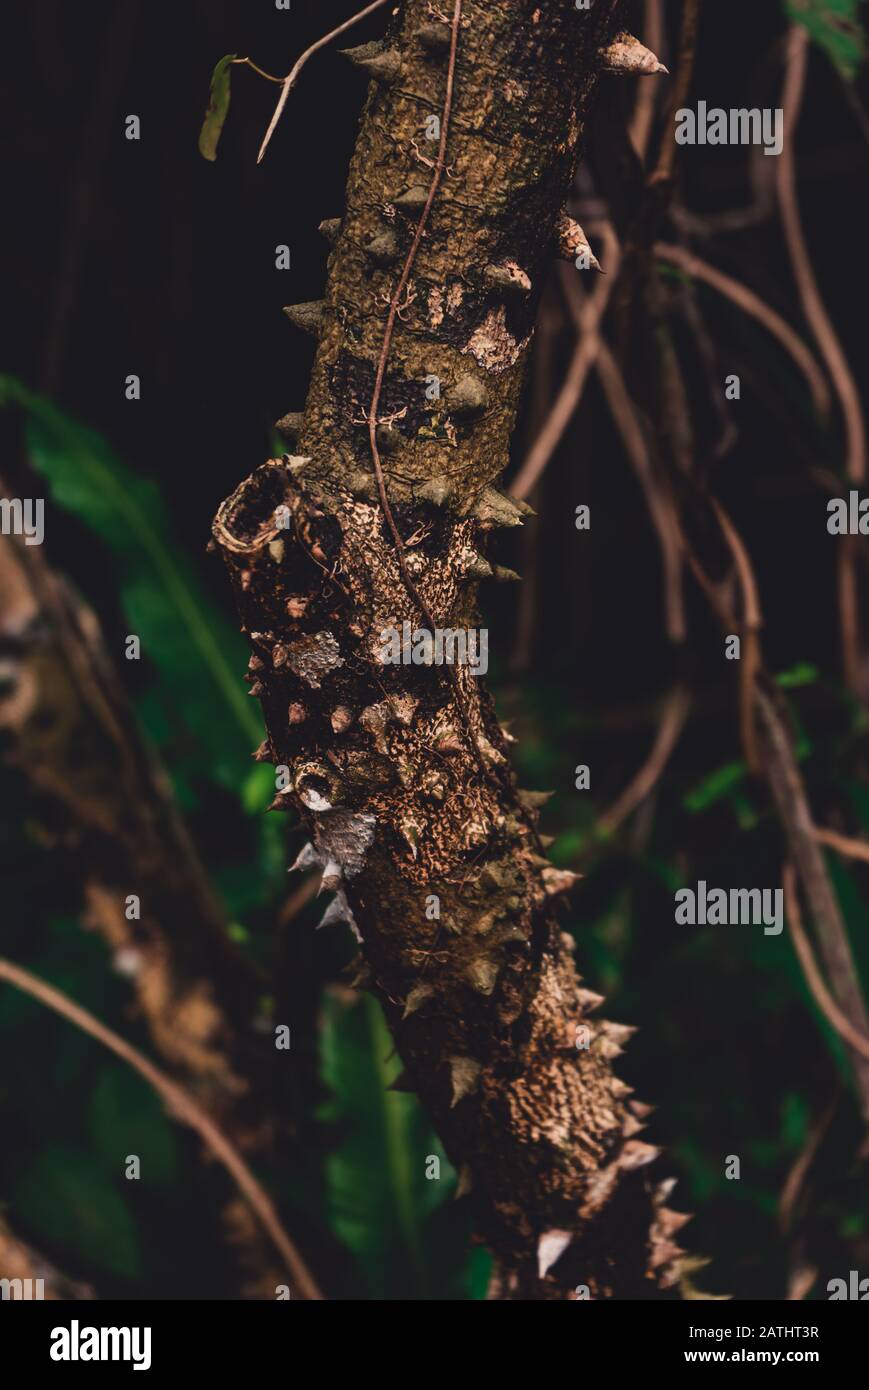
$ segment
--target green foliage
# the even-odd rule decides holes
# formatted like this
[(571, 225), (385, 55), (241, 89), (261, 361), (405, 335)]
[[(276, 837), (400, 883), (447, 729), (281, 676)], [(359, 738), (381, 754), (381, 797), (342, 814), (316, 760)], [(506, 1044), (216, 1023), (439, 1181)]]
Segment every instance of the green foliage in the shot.
[(843, 78), (853, 81), (864, 59), (866, 51), (866, 38), (860, 22), (860, 0), (785, 0), (785, 9), (790, 18), (804, 26), (814, 42), (823, 49)]
[(216, 160), (218, 144), (229, 109), (231, 93), (231, 67), (238, 55), (230, 54), (220, 58), (213, 71), (210, 86), (209, 102), (205, 115), (199, 138), (198, 147), (204, 158), (212, 162)]
[(107, 1063), (100, 1070), (90, 1098), (89, 1120), (94, 1151), (102, 1162), (107, 1180), (122, 1171), (127, 1155), (137, 1155), (141, 1162), (141, 1185), (164, 1190), (172, 1188), (177, 1180), (177, 1152), (175, 1136), (162, 1105), (152, 1088), (127, 1066), (119, 1063)]
[(819, 678), (818, 668), (809, 663), (801, 662), (788, 670), (780, 673), (774, 678), (781, 689), (795, 689), (814, 684)]
[(689, 793), (684, 798), (685, 809), (691, 813), (702, 812), (728, 794), (745, 778), (747, 770), (745, 763), (739, 759), (711, 772)]
[(131, 1280), (139, 1278), (142, 1271), (141, 1254), (134, 1222), (129, 1209), (117, 1190), (120, 1175), (113, 1183), (101, 1168), (94, 1167), (91, 1153), (71, 1145), (49, 1144), (40, 1151), (14, 1187), (12, 1201), (17, 1223), (36, 1237), (110, 1274)]
[[(326, 995), (321, 1045), (323, 1078), (333, 1097), (325, 1116), (336, 1125), (335, 1143), (326, 1163), (332, 1226), (356, 1256), (370, 1298), (430, 1297), (437, 1280), (424, 1240), (427, 1219), (454, 1188), (454, 1175), (414, 1096), (386, 1090), (400, 1070), (396, 1060), (389, 1060), (393, 1045), (378, 1005), (373, 999)], [(428, 1155), (439, 1158), (441, 1178), (426, 1180), (425, 1168)]]
[(48, 402), (8, 377), (0, 377), (0, 404), (22, 407), (28, 418), (28, 442), (32, 463), (49, 485), (54, 501), (82, 521), (105, 547), (114, 570), (125, 615), (160, 677), (162, 722), (152, 704), (147, 707), (155, 721), (148, 728), (159, 744), (168, 739), (179, 716), (183, 721), (188, 741), (197, 748), (197, 768), (235, 792), (250, 772), (250, 750), (263, 737), (260, 714), (246, 695), (239, 676), (247, 661), (242, 638), (208, 598), (192, 566), (172, 538), (172, 523), (155, 484), (136, 475), (121, 463), (100, 436), (74, 422)]

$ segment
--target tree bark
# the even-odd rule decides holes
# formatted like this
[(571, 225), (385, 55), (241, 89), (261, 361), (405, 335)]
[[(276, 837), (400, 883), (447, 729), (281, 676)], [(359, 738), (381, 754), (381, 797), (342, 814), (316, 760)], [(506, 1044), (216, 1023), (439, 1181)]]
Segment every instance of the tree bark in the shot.
[(600, 0), (587, 12), (559, 0), (465, 0), (445, 170), (397, 317), (377, 415), (386, 491), (402, 545), (402, 566), (373, 470), (367, 423), (389, 305), (419, 222), (437, 143), (427, 139), (426, 120), (443, 112), (451, 29), (426, 0), (408, 0), (381, 48), (359, 55), (380, 69), (367, 97), (322, 306), (298, 306), (289, 317), (319, 333), (317, 356), (294, 456), (266, 462), (220, 507), (213, 534), (229, 566), (252, 653), (249, 680), (265, 711), (269, 739), (260, 756), (287, 770), (278, 801), (299, 808), (313, 835), (300, 863), (320, 863), (336, 898), (327, 915), (349, 921), (361, 939), (365, 982), (381, 1000), (411, 1085), (427, 1107), (470, 1196), (479, 1233), (495, 1253), (499, 1298), (560, 1299), (584, 1284), (592, 1298), (649, 1296), (678, 1282), (680, 1253), (670, 1237), (684, 1219), (663, 1205), (670, 1186), (648, 1175), (658, 1150), (636, 1138), (646, 1111), (612, 1069), (631, 1029), (589, 1018), (602, 1000), (581, 985), (552, 903), (569, 878), (545, 863), (536, 827), (538, 797), (518, 791), (490, 697), (469, 666), (386, 662), (383, 633), (409, 625), (466, 631), (478, 627), (477, 580), (491, 571), (485, 553), (492, 530), (521, 523), (523, 509), (493, 486), (505, 467), (536, 311), (601, 68), (620, 19), (620, 0)]

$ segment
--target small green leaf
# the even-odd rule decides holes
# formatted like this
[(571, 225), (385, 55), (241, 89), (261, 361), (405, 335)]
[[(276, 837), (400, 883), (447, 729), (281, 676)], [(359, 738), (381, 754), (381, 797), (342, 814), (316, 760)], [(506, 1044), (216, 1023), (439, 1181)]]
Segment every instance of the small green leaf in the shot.
[(684, 797), (683, 804), (686, 810), (692, 813), (700, 812), (730, 792), (746, 776), (746, 766), (744, 762), (738, 761), (726, 765), (718, 769), (700, 782), (694, 789)]
[(811, 664), (802, 662), (786, 671), (779, 673), (775, 678), (777, 684), (784, 689), (798, 688), (815, 683), (818, 679), (818, 669)]
[(230, 105), (231, 64), (237, 59), (237, 54), (229, 54), (220, 59), (214, 69), (211, 80), (209, 102), (199, 137), (198, 148), (203, 157), (212, 162), (216, 160), (218, 144)]
[(790, 17), (805, 28), (813, 41), (821, 47), (845, 80), (853, 81), (866, 54), (866, 40), (859, 18), (860, 0), (785, 0), (785, 9)]

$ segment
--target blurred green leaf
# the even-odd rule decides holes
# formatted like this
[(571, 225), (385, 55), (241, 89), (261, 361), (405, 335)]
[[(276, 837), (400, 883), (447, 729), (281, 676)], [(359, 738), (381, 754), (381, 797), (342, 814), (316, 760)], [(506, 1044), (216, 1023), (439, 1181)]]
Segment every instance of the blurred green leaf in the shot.
[(204, 158), (212, 162), (216, 160), (219, 141), (230, 105), (231, 89), (231, 67), (238, 55), (230, 54), (220, 58), (213, 71), (210, 85), (209, 102), (200, 133), (198, 147)]
[(803, 687), (817, 682), (819, 675), (818, 669), (812, 665), (804, 662), (798, 664), (786, 671), (778, 674), (775, 678), (776, 683), (783, 689), (790, 689)]
[[(398, 1062), (389, 1059), (393, 1045), (379, 1006), (368, 996), (348, 1001), (333, 994), (326, 997), (322, 1045), (323, 1078), (335, 1097), (328, 1116), (338, 1127), (337, 1142), (326, 1163), (333, 1229), (355, 1254), (372, 1298), (425, 1296), (431, 1271), (423, 1257), (422, 1230), (426, 1217), (453, 1188), (454, 1174), (423, 1117), (416, 1097), (386, 1090), (399, 1071)], [(439, 1159), (441, 1177), (429, 1180), (424, 1174), (428, 1155)]]
[(121, 1174), (127, 1155), (136, 1154), (141, 1162), (141, 1183), (165, 1190), (171, 1188), (177, 1180), (177, 1151), (176, 1140), (162, 1104), (149, 1085), (128, 1068), (115, 1064), (107, 1064), (100, 1071), (90, 1099), (90, 1129), (95, 1151), (106, 1164), (107, 1174)]
[(683, 802), (686, 810), (693, 814), (702, 811), (726, 795), (746, 777), (746, 766), (744, 762), (738, 761), (723, 766), (702, 780), (694, 789), (684, 797)]
[(860, 0), (785, 0), (785, 9), (789, 17), (804, 27), (814, 42), (823, 49), (844, 79), (853, 81), (866, 55), (866, 38), (860, 22)]
[(144, 655), (155, 665), (175, 716), (181, 715), (192, 740), (206, 762), (205, 774), (235, 790), (250, 768), (250, 748), (263, 737), (260, 714), (247, 697), (239, 676), (247, 660), (240, 635), (207, 597), (193, 569), (172, 538), (171, 522), (156, 485), (126, 469), (96, 432), (85, 429), (13, 379), (0, 376), (0, 404), (20, 406), (28, 415), (28, 439), (33, 465), (46, 478), (56, 503), (79, 518), (106, 546), (117, 570), (121, 601), (132, 632), (140, 637)]
[(87, 1152), (70, 1146), (51, 1144), (41, 1150), (14, 1187), (11, 1204), (21, 1228), (33, 1232), (36, 1237), (68, 1250), (79, 1259), (131, 1280), (142, 1277), (141, 1254), (134, 1221), (127, 1205)]
[(270, 765), (261, 764), (249, 769), (241, 787), (241, 799), (243, 808), (248, 815), (259, 816), (265, 811), (276, 795), (275, 769)]

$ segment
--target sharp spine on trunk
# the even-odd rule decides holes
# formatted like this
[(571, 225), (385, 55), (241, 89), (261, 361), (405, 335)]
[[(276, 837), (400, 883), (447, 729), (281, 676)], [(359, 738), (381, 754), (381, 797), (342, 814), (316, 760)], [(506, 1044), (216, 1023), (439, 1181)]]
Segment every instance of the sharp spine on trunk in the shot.
[(449, 52), (451, 45), (451, 31), (448, 25), (434, 23), (421, 26), (415, 33), (422, 46), (432, 53), (440, 55)]
[(428, 200), (429, 189), (422, 185), (414, 185), (392, 200), (393, 206), (406, 214), (418, 214), (422, 212)]
[(545, 890), (548, 896), (556, 896), (569, 891), (583, 876), (568, 870), (563, 870), (549, 864), (542, 872), (542, 877)]
[(473, 1187), (473, 1177), (470, 1165), (464, 1163), (459, 1170), (458, 1181), (455, 1193), (454, 1200), (458, 1200), (469, 1194)]
[(427, 983), (421, 982), (412, 988), (406, 997), (402, 1018), (405, 1019), (416, 1011), (434, 992), (433, 987)]
[(359, 46), (339, 51), (355, 66), (359, 67), (369, 75), (371, 79), (390, 84), (398, 79), (401, 71), (401, 57), (398, 50), (389, 48), (379, 41), (373, 41)]
[(515, 261), (507, 260), (499, 263), (488, 264), (484, 269), (482, 279), (487, 286), (502, 293), (523, 297), (530, 293), (532, 286), (530, 278), (527, 274)]
[(324, 219), (318, 226), (318, 230), (323, 237), (332, 245), (336, 243), (341, 227), (341, 218)]
[(520, 574), (511, 568), (495, 564), (493, 568), (493, 578), (499, 582), (512, 582), (521, 580)]
[(290, 306), (284, 306), (283, 311), (294, 325), (311, 334), (318, 337), (321, 330), (325, 306), (325, 300), (298, 303)]
[(483, 556), (477, 553), (473, 553), (464, 564), (464, 574), (478, 578), (487, 578), (493, 576), (493, 568), (490, 562)]
[(559, 216), (555, 230), (555, 240), (557, 253), (560, 258), (575, 261), (581, 255), (586, 256), (590, 268), (604, 274), (603, 268), (593, 252), (583, 229), (573, 218), (563, 212)]
[(644, 46), (638, 39), (626, 31), (621, 31), (616, 36), (612, 43), (602, 50), (602, 71), (622, 75), (645, 75), (668, 74), (668, 70), (649, 49)]
[(269, 763), (273, 762), (273, 754), (269, 740), (264, 740), (251, 756), (257, 763)]
[(299, 475), (311, 461), (310, 456), (300, 456), (285, 454), (282, 457), (282, 461), (294, 476)]
[(386, 229), (373, 237), (364, 248), (367, 256), (378, 266), (386, 267), (394, 262), (398, 254), (398, 240), (392, 229)]
[(428, 502), (436, 506), (441, 506), (445, 505), (455, 490), (449, 478), (444, 475), (438, 475), (428, 480), (416, 489), (416, 498)]
[(374, 474), (360, 470), (354, 470), (347, 476), (346, 485), (353, 496), (374, 499), (378, 494), (377, 481)]
[(403, 437), (400, 431), (394, 425), (382, 424), (377, 426), (376, 433), (376, 441), (380, 452), (388, 454), (396, 451), (403, 442)]
[(337, 734), (345, 732), (351, 725), (354, 721), (354, 715), (352, 710), (347, 706), (338, 706), (333, 711), (330, 717), (330, 721), (333, 731)]
[(553, 1229), (546, 1232), (539, 1237), (537, 1247), (538, 1269), (538, 1278), (544, 1279), (551, 1268), (555, 1265), (574, 1238), (573, 1233), (565, 1230)]
[(349, 981), (350, 987), (356, 989), (368, 989), (375, 984), (375, 977), (373, 972), (367, 962), (361, 957), (354, 963), (355, 967), (353, 975)]
[(577, 993), (578, 1001), (585, 1014), (592, 1012), (601, 1006), (605, 1001), (604, 996), (587, 989), (580, 988)]
[(292, 443), (297, 441), (303, 427), (304, 417), (302, 412), (290, 412), (285, 415), (275, 422), (275, 429)]
[(464, 971), (464, 975), (474, 990), (487, 996), (492, 994), (496, 985), (499, 968), (498, 963), (490, 957), (479, 957), (468, 965)]
[(478, 416), (486, 410), (489, 402), (488, 392), (484, 384), (476, 377), (467, 373), (459, 379), (447, 393), (446, 402), (450, 414), (462, 418)]
[(486, 487), (473, 507), (473, 515), (485, 525), (509, 527), (521, 525), (523, 512), (517, 501), (493, 487)]
[(340, 894), (336, 894), (335, 898), (330, 903), (317, 926), (316, 930), (337, 923), (343, 923), (349, 921), (346, 901), (342, 903)]
[(451, 1108), (458, 1104), (463, 1098), (475, 1090), (478, 1085), (481, 1069), (480, 1063), (467, 1056), (451, 1056), (449, 1060), (452, 1090)]

